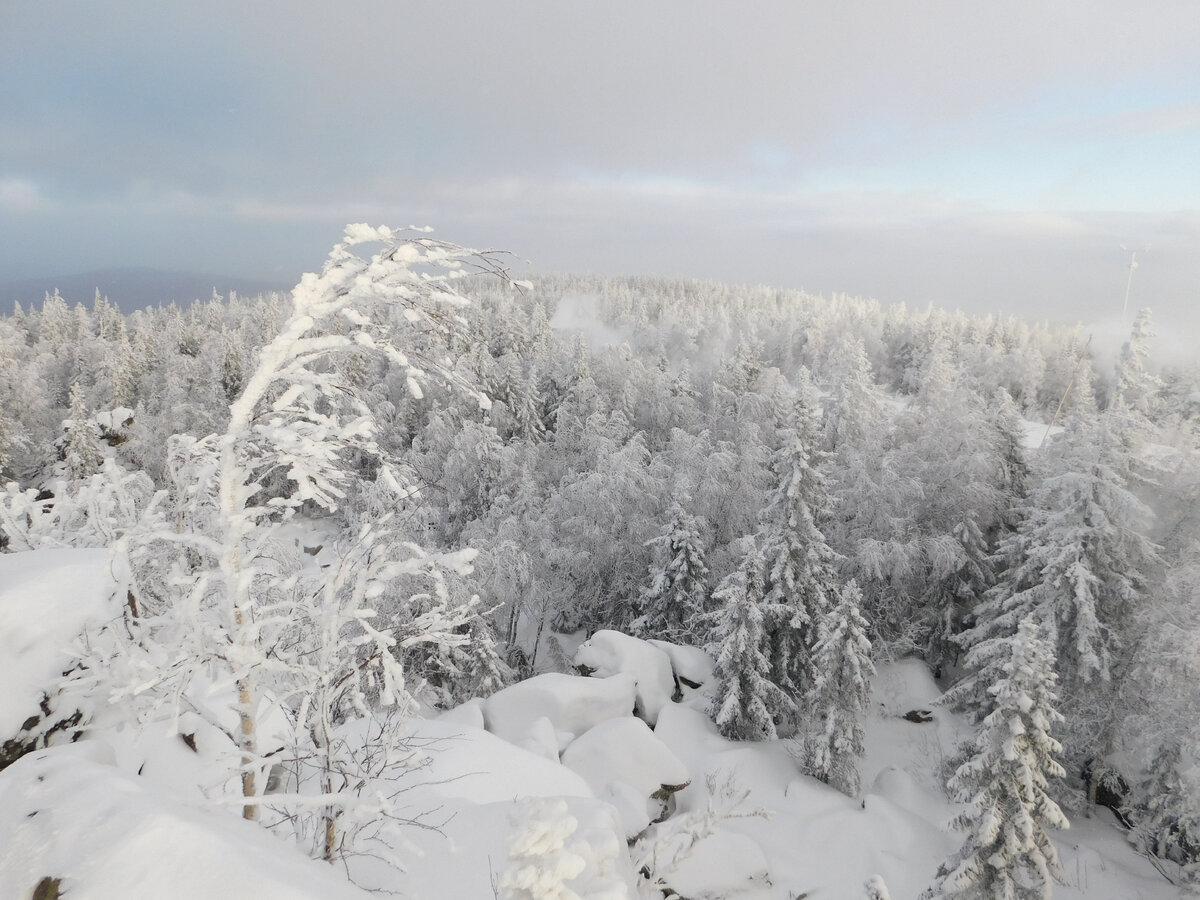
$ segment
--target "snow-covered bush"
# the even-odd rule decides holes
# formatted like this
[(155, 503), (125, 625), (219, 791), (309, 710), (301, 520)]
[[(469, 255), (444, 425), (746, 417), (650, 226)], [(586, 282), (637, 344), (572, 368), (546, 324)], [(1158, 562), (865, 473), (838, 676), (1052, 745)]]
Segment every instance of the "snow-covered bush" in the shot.
[(611, 830), (601, 827), (588, 828), (571, 811), (565, 799), (530, 800), (522, 804), (513, 822), (514, 828), (510, 842), (510, 859), (499, 880), (498, 893), (499, 900), (632, 900), (633, 894), (625, 877), (625, 851)]
[(751, 807), (748, 801), (749, 792), (736, 786), (730, 776), (711, 775), (706, 779), (707, 797), (704, 807), (671, 818), (647, 830), (636, 842), (631, 850), (635, 867), (648, 886), (670, 896), (677, 892), (690, 897), (703, 888), (706, 896), (719, 896), (726, 890), (737, 890), (757, 880), (765, 880), (768, 874), (767, 861), (761, 850), (753, 841), (722, 827), (724, 823), (739, 819), (768, 817), (767, 810)]
[(95, 471), (76, 480), (57, 479), (40, 489), (21, 489), (16, 482), (8, 483), (0, 494), (0, 544), (10, 552), (57, 547), (109, 547), (136, 523), (150, 503), (155, 492), (153, 483), (144, 472), (126, 472), (113, 457), (104, 457), (98, 463)]

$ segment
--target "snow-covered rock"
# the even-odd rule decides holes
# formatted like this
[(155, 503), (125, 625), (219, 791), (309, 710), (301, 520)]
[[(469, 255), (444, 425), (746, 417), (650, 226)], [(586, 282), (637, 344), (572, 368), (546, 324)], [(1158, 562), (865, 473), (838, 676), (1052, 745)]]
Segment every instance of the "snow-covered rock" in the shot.
[(675, 685), (671, 661), (665, 652), (646, 641), (612, 630), (600, 630), (578, 648), (573, 661), (577, 667), (586, 667), (589, 674), (599, 678), (607, 678), (620, 673), (632, 675), (636, 683), (636, 710), (651, 726), (655, 725), (660, 711), (672, 698)]
[(523, 749), (556, 763), (560, 761), (560, 753), (563, 747), (570, 743), (574, 736), (569, 733), (556, 731), (552, 721), (547, 716), (541, 716), (532, 723), (524, 740), (520, 741), (518, 745)]
[(569, 745), (562, 755), (562, 764), (583, 776), (598, 798), (609, 800), (619, 812), (627, 837), (636, 836), (661, 813), (665, 796), (655, 799), (651, 797), (667, 788), (671, 792), (682, 788), (692, 779), (687, 768), (669, 748), (639, 718), (625, 717), (598, 724)]
[(414, 748), (421, 748), (428, 758), (428, 765), (416, 776), (408, 780), (408, 786), (416, 801), (425, 796), (439, 803), (448, 799), (460, 799), (479, 804), (508, 801), (524, 797), (592, 796), (592, 791), (581, 776), (559, 764), (556, 755), (553, 761), (524, 749), (483, 730), (459, 723), (440, 720), (412, 719), (403, 726)]
[(243, 821), (232, 814), (201, 810), (175, 802), (143, 780), (108, 765), (101, 747), (87, 743), (56, 747), (27, 755), (0, 774), (0, 894), (10, 898), (31, 897), (42, 878), (59, 878), (63, 896), (81, 900), (127, 900), (131, 898), (169, 897), (175, 900), (248, 900), (252, 898), (285, 897), (295, 900), (348, 900), (370, 896), (347, 882), (341, 871), (309, 859), (257, 825)]
[(39, 703), (44, 693), (52, 693), (64, 670), (74, 664), (70, 648), (88, 624), (101, 621), (110, 615), (109, 551), (102, 549), (47, 549), (0, 555), (0, 741), (13, 737), (28, 718), (39, 715)]
[(479, 698), (473, 698), (439, 715), (438, 720), (444, 722), (464, 725), (479, 729), (485, 729), (485, 721), (483, 709), (483, 700)]
[(611, 678), (593, 679), (557, 673), (547, 673), (520, 682), (495, 693), (483, 701), (483, 714), (487, 730), (519, 746), (538, 739), (535, 728), (544, 733), (544, 727), (537, 725), (539, 719), (548, 719), (558, 739), (558, 750), (562, 749), (573, 739), (602, 721), (632, 714), (635, 702), (635, 681), (632, 675), (624, 674)]
[(713, 679), (714, 663), (711, 656), (699, 648), (651, 639), (647, 643), (663, 651), (668, 656), (675, 676), (681, 680), (681, 687), (689, 687), (683, 681), (702, 686), (709, 684)]

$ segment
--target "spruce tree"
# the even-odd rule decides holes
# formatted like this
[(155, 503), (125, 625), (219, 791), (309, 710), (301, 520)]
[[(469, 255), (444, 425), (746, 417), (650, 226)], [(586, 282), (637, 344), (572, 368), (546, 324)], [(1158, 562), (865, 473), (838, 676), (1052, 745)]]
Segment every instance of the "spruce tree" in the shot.
[(59, 448), (61, 464), (55, 468), (71, 483), (82, 481), (99, 471), (104, 460), (104, 454), (100, 444), (98, 427), (86, 410), (83, 388), (77, 383), (71, 386), (69, 397), (69, 417), (63, 421), (64, 436)]
[(1189, 881), (1200, 884), (1200, 784), (1194, 774), (1186, 771), (1189, 767), (1180, 740), (1171, 740), (1161, 747), (1153, 759), (1145, 781), (1139, 787), (1143, 805), (1131, 835), (1134, 844), (1144, 851), (1178, 864)]
[(820, 620), (837, 603), (838, 583), (835, 567), (838, 558), (816, 524), (830, 506), (825, 479), (818, 467), (828, 456), (817, 448), (819, 439), (814, 416), (804, 400), (796, 400), (779, 432), (780, 446), (769, 461), (774, 484), (761, 518), (760, 538), (766, 563), (764, 590), (764, 626), (770, 647), (771, 679), (801, 703), (815, 679), (812, 653)]
[(708, 604), (708, 574), (699, 522), (675, 500), (668, 510), (668, 522), (660, 535), (648, 543), (654, 550), (654, 560), (649, 570), (649, 582), (640, 596), (641, 615), (633, 622), (634, 633), (640, 636), (690, 644), (695, 643), (701, 636), (697, 631)]
[(710, 708), (710, 714), (723, 735), (731, 739), (753, 740), (774, 739), (777, 735), (775, 722), (794, 711), (793, 701), (771, 678), (767, 636), (764, 629), (763, 600), (763, 556), (757, 548), (751, 547), (745, 555), (739, 568), (724, 580), (713, 598), (722, 605), (714, 615), (715, 621), (708, 649), (715, 659), (714, 678), (716, 685)]
[(812, 713), (823, 721), (823, 730), (810, 742), (809, 769), (819, 779), (852, 797), (858, 795), (861, 785), (856, 762), (864, 753), (864, 720), (869, 701), (871, 679), (875, 672), (870, 656), (871, 644), (867, 636), (868, 624), (859, 611), (861, 592), (852, 581), (843, 590), (836, 606), (824, 615), (819, 628), (820, 637), (813, 651), (814, 680), (808, 705)]
[(1123, 345), (1116, 365), (1113, 394), (1111, 407), (1124, 407), (1125, 412), (1145, 418), (1153, 414), (1161, 381), (1149, 371), (1146, 364), (1149, 356), (1150, 339), (1155, 336), (1152, 326), (1152, 314), (1148, 307), (1139, 311), (1135, 319), (1129, 341)]
[(1052, 895), (1054, 880), (1063, 877), (1058, 856), (1046, 829), (1067, 829), (1067, 819), (1048, 793), (1048, 777), (1061, 777), (1065, 772), (1054, 757), (1062, 748), (1049, 732), (1062, 718), (1056, 710), (1055, 679), (1051, 646), (1039, 636), (1037, 623), (1031, 618), (1022, 621), (1014, 636), (997, 640), (1000, 658), (998, 680), (988, 688), (996, 707), (983, 721), (971, 756), (958, 768), (947, 784), (954, 799), (968, 805), (952, 824), (968, 835), (962, 849), (943, 865), (925, 898), (978, 898), (982, 900), (1042, 900)]
[(1150, 580), (1160, 563), (1156, 547), (1141, 534), (1151, 512), (1129, 489), (1127, 453), (1113, 429), (1113, 418), (1096, 416), (1085, 396), (1067, 420), (1067, 430), (1045, 454), (1041, 481), (1033, 490), (1016, 531), (1001, 542), (998, 561), (1005, 573), (975, 612), (975, 625), (958, 638), (970, 652), (975, 674), (949, 692), (946, 700), (967, 706), (978, 718), (987, 714), (993, 704), (985, 691), (992, 677), (981, 672), (980, 665), (987, 667), (990, 642), (1014, 633), (1019, 623), (1031, 617), (1043, 622), (1052, 645), (1069, 716), (1064, 732), (1069, 758), (1107, 752), (1114, 721), (1116, 695), (1128, 667), (1127, 650), (1135, 644), (1137, 611), (1147, 596)]

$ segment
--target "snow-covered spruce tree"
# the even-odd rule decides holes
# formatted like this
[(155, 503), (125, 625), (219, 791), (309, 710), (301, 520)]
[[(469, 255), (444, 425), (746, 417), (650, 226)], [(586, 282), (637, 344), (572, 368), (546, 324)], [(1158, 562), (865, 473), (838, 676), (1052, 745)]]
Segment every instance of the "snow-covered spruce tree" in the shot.
[(910, 570), (904, 575), (889, 571), (885, 576), (907, 601), (908, 610), (900, 606), (901, 621), (919, 622), (924, 633), (924, 657), (933, 670), (954, 663), (959, 650), (952, 640), (984, 590), (992, 584), (986, 535), (994, 533), (1009, 502), (1000, 489), (1005, 473), (995, 429), (985, 413), (983, 400), (973, 391), (945, 338), (937, 337), (920, 367), (918, 390), (910, 405), (897, 417), (893, 445), (888, 452), (888, 464), (920, 488), (906, 503), (905, 537), (896, 541)]
[(1054, 757), (1062, 748), (1049, 732), (1062, 718), (1056, 710), (1052, 646), (1039, 635), (1039, 626), (1032, 617), (1022, 621), (1014, 636), (997, 640), (1001, 646), (1000, 678), (989, 689), (996, 708), (984, 719), (971, 756), (957, 770), (946, 785), (954, 798), (968, 806), (953, 822), (953, 827), (968, 834), (962, 849), (942, 866), (933, 885), (923, 894), (923, 898), (977, 898), (985, 900), (1043, 900), (1052, 896), (1054, 880), (1063, 878), (1057, 854), (1046, 829), (1067, 829), (1067, 818), (1047, 793), (1048, 779), (1065, 773)]
[[(961, 636), (964, 646), (971, 647), (990, 638), (1013, 633), (1018, 623), (1032, 616), (1044, 623), (1054, 652), (1067, 719), (1062, 732), (1068, 760), (1081, 763), (1091, 756), (1102, 758), (1113, 749), (1118, 709), (1116, 700), (1129, 667), (1131, 649), (1137, 645), (1139, 608), (1149, 598), (1149, 587), (1160, 564), (1157, 548), (1142, 533), (1152, 513), (1128, 488), (1126, 450), (1111, 429), (1119, 423), (1107, 415), (1095, 420), (1073, 415), (1065, 433), (1044, 456), (1045, 474), (1033, 492), (1018, 530), (1001, 543), (1000, 555), (1007, 572), (977, 610), (975, 627)], [(973, 693), (978, 710), (985, 713), (990, 703), (980, 690), (989, 682), (985, 677)]]
[[(153, 605), (126, 623), (133, 639), (119, 661), (144, 703), (166, 705), (176, 716), (193, 686), (207, 680), (234, 688), (237, 725), (231, 730), (212, 717), (237, 748), (245, 817), (256, 818), (265, 786), (261, 774), (272, 764), (259, 747), (258, 723), (266, 702), (300, 704), (311, 684), (309, 657), (332, 654), (353, 672), (361, 649), (379, 664), (379, 702), (402, 704), (407, 695), (399, 672), (373, 648), (401, 646), (405, 640), (462, 641), (454, 632), (474, 610), (437, 607), (432, 620), (417, 620), (419, 634), (406, 634), (413, 622), (373, 623), (374, 609), (391, 566), (461, 567), (464, 558), (431, 559), (395, 535), (374, 534), (369, 552), (394, 557), (365, 570), (372, 578), (343, 577), (339, 586), (320, 585), (321, 603), (313, 592), (298, 589), (294, 549), (289, 558), (280, 529), (302, 510), (326, 514), (338, 510), (354, 473), (352, 461), (373, 459), (377, 482), (402, 496), (405, 487), (374, 441), (375, 421), (372, 411), (332, 364), (338, 353), (380, 353), (404, 375), (410, 394), (421, 397), (421, 384), (432, 377), (449, 378), (448, 361), (432, 355), (466, 303), (454, 282), (476, 272), (504, 275), (495, 258), (421, 235), (351, 224), (319, 274), (305, 274), (292, 293), (292, 311), (277, 335), (259, 350), (222, 433), (176, 443), (177, 510), (167, 528), (151, 527), (126, 546), (135, 580), (140, 565), (168, 558), (172, 576)], [(297, 623), (309, 616), (334, 617), (320, 633), (327, 646), (297, 639)], [(306, 715), (333, 715), (346, 696), (335, 691), (319, 702), (327, 708)], [(160, 550), (175, 543), (187, 551), (173, 556)], [(367, 258), (355, 254), (358, 247), (379, 248)]]
[(1110, 407), (1120, 406), (1130, 413), (1142, 417), (1142, 421), (1154, 414), (1161, 381), (1147, 369), (1150, 341), (1155, 335), (1152, 326), (1152, 312), (1148, 307), (1139, 311), (1135, 319), (1129, 341), (1123, 345), (1116, 365), (1112, 400)]
[(836, 345), (826, 374), (829, 395), (824, 402), (824, 413), (821, 421), (825, 449), (840, 453), (851, 448), (865, 448), (883, 426), (882, 395), (873, 380), (871, 365), (861, 339), (847, 335), (841, 338)]
[(63, 421), (63, 437), (58, 443), (59, 463), (55, 467), (57, 473), (72, 482), (79, 482), (98, 471), (105, 457), (100, 445), (99, 430), (86, 409), (83, 388), (77, 383), (70, 388), (68, 418)]
[(660, 535), (648, 543), (654, 550), (654, 560), (649, 570), (649, 584), (644, 588), (640, 597), (641, 614), (633, 623), (634, 634), (692, 645), (704, 636), (697, 632), (708, 605), (708, 570), (698, 521), (676, 501), (668, 509), (668, 522)]
[(777, 735), (775, 723), (795, 713), (794, 700), (771, 679), (768, 641), (764, 627), (763, 596), (763, 572), (765, 565), (761, 551), (751, 545), (745, 554), (739, 567), (725, 579), (713, 597), (720, 606), (711, 615), (715, 622), (707, 649), (715, 658), (714, 677), (716, 688), (710, 707), (710, 714), (723, 735), (730, 739), (751, 740), (774, 739)]
[[(20, 380), (28, 379), (30, 366), (24, 364), (27, 353), (25, 335), (13, 322), (0, 319), (0, 487), (16, 476), (19, 455), (30, 445), (29, 436), (21, 426), (19, 410), (25, 410), (28, 406), (45, 404), (46, 398), (39, 392), (24, 393)], [(20, 314), (21, 310), (18, 304), (15, 311)]]
[[(1131, 836), (1132, 843), (1143, 851), (1173, 862), (1180, 866), (1184, 877), (1191, 883), (1200, 884), (1200, 780), (1195, 773), (1195, 761), (1187, 759), (1180, 741), (1172, 739), (1163, 745), (1153, 759), (1145, 782), (1137, 787), (1142, 800)], [(1198, 730), (1193, 722), (1193, 733)]]
[(862, 594), (853, 581), (842, 590), (836, 606), (825, 613), (818, 627), (819, 639), (813, 651), (814, 680), (807, 705), (813, 715), (823, 721), (822, 731), (814, 736), (808, 749), (808, 771), (816, 777), (852, 797), (857, 796), (861, 786), (856, 762), (864, 753), (864, 721), (869, 701), (871, 679), (876, 671), (870, 657), (871, 645), (867, 636), (868, 624), (858, 609)]
[(1200, 723), (1197, 719), (1195, 689), (1200, 680), (1200, 554), (1200, 541), (1195, 541), (1189, 551), (1173, 555), (1169, 575), (1145, 611), (1146, 626), (1132, 670), (1124, 686), (1121, 730), (1123, 749), (1136, 752), (1146, 764), (1146, 775), (1129, 793), (1125, 812), (1135, 825), (1130, 838), (1143, 851), (1174, 862), (1183, 868), (1183, 875), (1200, 885), (1200, 744)]
[[(816, 524), (830, 505), (824, 478), (818, 468), (827, 455), (818, 449), (819, 439), (815, 417), (803, 397), (793, 404), (779, 433), (780, 446), (769, 462), (775, 484), (760, 518), (761, 525), (760, 540), (766, 563), (764, 590), (764, 625), (770, 649), (771, 679), (802, 704), (814, 680), (812, 653), (819, 621), (837, 603), (838, 579), (835, 568), (837, 557)], [(802, 390), (807, 387), (807, 376), (803, 378)]]

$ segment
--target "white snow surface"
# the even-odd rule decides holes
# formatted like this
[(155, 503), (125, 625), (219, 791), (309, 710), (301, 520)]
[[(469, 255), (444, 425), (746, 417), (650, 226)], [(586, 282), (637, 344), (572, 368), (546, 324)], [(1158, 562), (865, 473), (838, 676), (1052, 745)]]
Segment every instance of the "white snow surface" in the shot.
[(606, 678), (619, 674), (630, 674), (636, 682), (636, 707), (639, 715), (652, 726), (656, 723), (661, 709), (670, 701), (675, 689), (671, 659), (662, 649), (640, 639), (612, 630), (600, 630), (578, 648), (573, 659), (574, 665), (587, 667), (593, 670), (592, 677)]
[[(366, 896), (362, 888), (380, 888), (412, 898), (492, 898), (502, 876), (530, 862), (514, 855), (520, 833), (538, 834), (537, 809), (556, 809), (555, 847), (584, 865), (566, 886), (584, 898), (639, 896), (625, 842), (656, 785), (684, 777), (675, 812), (642, 840), (662, 839), (664, 853), (678, 851), (665, 878), (687, 897), (753, 900), (834, 899), (863, 897), (865, 881), (879, 874), (895, 899), (917, 897), (963, 838), (946, 827), (956, 809), (943, 790), (945, 762), (971, 728), (953, 713), (934, 705), (941, 691), (922, 664), (913, 660), (879, 666), (866, 725), (866, 753), (860, 764), (864, 795), (849, 798), (801, 773), (788, 742), (743, 743), (724, 740), (704, 713), (703, 692), (660, 706), (654, 731), (634, 715), (638, 676), (618, 669), (641, 651), (621, 655), (610, 678), (541, 675), (434, 719), (414, 719), (403, 727), (429, 764), (405, 778), (403, 815), (413, 820), (400, 872), (364, 855), (333, 868), (310, 860), (289, 839), (240, 820), (237, 805), (205, 799), (221, 781), (220, 740), (193, 721), (181, 721), (181, 730), (195, 729), (196, 754), (166, 728), (103, 720), (84, 742), (33, 753), (0, 773), (0, 898), (27, 898), (42, 877), (61, 877), (64, 896), (76, 900), (175, 898), (345, 898)], [(42, 551), (0, 556), (0, 666), (6, 722), (16, 724), (62, 668), (79, 628), (105, 614), (104, 551)], [(1054, 889), (1058, 900), (1176, 900), (1188, 896), (1129, 848), (1124, 831), (1104, 813), (1054, 835), (1069, 882)], [(932, 709), (934, 721), (916, 725), (900, 717), (911, 709)], [(601, 639), (608, 649), (637, 646), (626, 641)], [(639, 642), (668, 662), (668, 649)]]
[(0, 774), (0, 896), (14, 899), (32, 897), (35, 885), (45, 877), (60, 878), (63, 896), (76, 900), (129, 900), (135, 898), (185, 900), (288, 898), (295, 900), (348, 900), (370, 896), (348, 883), (338, 870), (303, 857), (258, 826), (241, 820), (235, 812), (213, 812), (175, 803), (154, 790), (151, 783), (113, 767), (99, 743), (58, 746), (26, 756)]
[(109, 551), (102, 549), (46, 549), (0, 555), (0, 742), (14, 735), (26, 719), (39, 713), (39, 703), (73, 661), (71, 647), (86, 626), (110, 616), (110, 579), (108, 571)]
[(1064, 428), (1060, 426), (1026, 420), (1020, 421), (1025, 431), (1022, 442), (1022, 446), (1027, 449), (1039, 449), (1051, 438), (1063, 432)]
[(601, 723), (583, 734), (568, 746), (562, 755), (562, 764), (581, 775), (597, 796), (613, 804), (620, 815), (627, 837), (632, 837), (644, 830), (661, 809), (661, 804), (649, 797), (664, 786), (681, 786), (692, 780), (690, 774), (682, 762), (638, 717), (626, 716)]
[(548, 673), (532, 677), (495, 693), (483, 701), (483, 712), (487, 730), (519, 746), (531, 741), (538, 745), (545, 726), (538, 723), (538, 719), (547, 719), (555, 732), (560, 752), (573, 739), (602, 721), (631, 714), (635, 703), (635, 678), (631, 675), (623, 674), (610, 678), (584, 678), (558, 673)]

